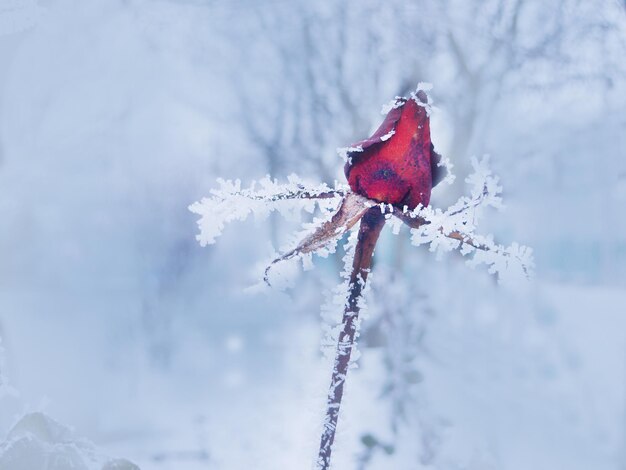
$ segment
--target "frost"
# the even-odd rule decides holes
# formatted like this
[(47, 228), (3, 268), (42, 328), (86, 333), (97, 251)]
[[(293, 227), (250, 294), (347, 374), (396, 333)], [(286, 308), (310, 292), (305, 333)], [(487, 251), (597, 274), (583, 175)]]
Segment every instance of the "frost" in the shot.
[[(432, 105), (432, 101), (429, 94), (427, 92), (433, 88), (432, 84), (423, 82), (419, 82), (417, 86), (416, 90), (410, 94), (410, 98), (414, 100), (416, 104), (424, 108), (425, 108), (427, 115), (430, 116), (434, 108)], [(423, 101), (422, 96), (425, 97), (426, 101)], [(417, 96), (421, 93), (422, 92), (421, 96)]]
[(330, 359), (334, 358), (336, 348), (341, 330), (342, 330), (341, 317), (346, 306), (349, 295), (350, 283), (350, 279), (357, 241), (357, 231), (353, 230), (350, 234), (344, 246), (345, 254), (342, 259), (343, 265), (343, 269), (341, 273), (342, 281), (334, 288), (327, 301), (322, 308), (321, 313), (325, 326), (325, 334), (322, 343), (322, 350), (325, 356)]
[(456, 177), (453, 173), (452, 170), (454, 166), (449, 158), (439, 154), (440, 158), (439, 162), (437, 164), (438, 167), (442, 167), (446, 169), (446, 175), (442, 181), (442, 182), (450, 185), (454, 183)]
[(337, 151), (338, 155), (346, 162), (348, 163), (352, 163), (350, 158), (349, 155), (350, 153), (359, 152), (363, 152), (363, 147), (361, 145), (354, 147), (350, 147), (338, 148)]
[(325, 184), (315, 185), (308, 185), (293, 174), (284, 185), (267, 177), (257, 182), (253, 182), (249, 188), (242, 189), (240, 180), (235, 181), (219, 179), (218, 183), (220, 187), (211, 191), (212, 197), (206, 198), (189, 206), (189, 210), (201, 216), (197, 223), (201, 232), (196, 237), (202, 246), (215, 243), (217, 237), (222, 233), (226, 224), (237, 220), (243, 221), (251, 214), (263, 218), (273, 211), (277, 211), (287, 218), (292, 218), (304, 210), (311, 213), (318, 207), (324, 212), (333, 209), (347, 191), (347, 187), (341, 186), (331, 188)]
[(395, 133), (395, 129), (391, 129), (388, 133), (380, 137), (381, 142), (382, 141), (386, 141), (390, 139)]
[[(294, 218), (303, 210), (313, 213), (318, 207), (323, 215), (305, 224), (302, 231), (295, 234), (292, 240), (266, 268), (264, 279), (270, 285), (269, 272), (277, 263), (293, 259), (301, 259), (305, 270), (312, 268), (312, 253), (324, 258), (335, 252), (337, 241), (359, 221), (368, 208), (378, 205), (396, 235), (400, 230), (400, 220), (411, 227), (411, 238), (414, 245), (426, 245), (440, 258), (444, 253), (458, 249), (470, 266), (486, 264), (490, 273), (495, 274), (503, 281), (506, 274), (521, 273), (527, 278), (531, 276), (533, 267), (532, 251), (526, 247), (515, 244), (508, 247), (495, 243), (492, 236), (483, 236), (476, 233), (477, 225), (486, 208), (502, 209), (501, 187), (497, 176), (493, 175), (489, 166), (489, 159), (487, 155), (480, 160), (472, 158), (473, 173), (465, 180), (471, 187), (470, 196), (464, 196), (446, 210), (419, 206), (411, 212), (405, 205), (400, 212), (392, 204), (376, 203), (350, 191), (347, 186), (307, 185), (295, 176), (290, 176), (286, 184), (280, 184), (268, 177), (242, 190), (240, 181), (219, 180), (220, 188), (211, 191), (213, 196), (191, 205), (190, 210), (200, 215), (198, 239), (201, 245), (213, 244), (228, 222), (243, 220), (253, 213), (258, 217), (264, 217), (276, 209), (285, 217)], [(272, 275), (272, 281), (279, 280), (279, 285), (289, 286), (287, 271), (281, 270)], [(450, 169), (452, 165), (445, 157), (439, 164)], [(448, 170), (449, 178), (454, 178)]]
[[(342, 320), (342, 315), (348, 306), (348, 302), (350, 287), (350, 278), (354, 261), (358, 230), (352, 230), (345, 245), (345, 254), (342, 259), (343, 269), (341, 273), (342, 281), (332, 291), (321, 310), (321, 314), (324, 324), (324, 336), (322, 340), (322, 352), (327, 359), (335, 358), (338, 348), (343, 355), (350, 349), (350, 368), (356, 368), (360, 354), (357, 347), (361, 322), (367, 317), (367, 309), (365, 297), (371, 286), (360, 277), (358, 281), (362, 286), (362, 290), (357, 302), (358, 313), (354, 322), (355, 332), (354, 341), (339, 341), (343, 329)], [(368, 272), (368, 279), (372, 278), (372, 273)]]
[(381, 113), (381, 114), (385, 115), (388, 114), (391, 110), (396, 109), (402, 107), (405, 103), (405, 99), (399, 96), (396, 96), (395, 98), (386, 104), (382, 106)]
[(505, 281), (521, 274), (527, 278), (531, 278), (534, 265), (531, 248), (514, 243), (508, 247), (495, 243), (491, 235), (484, 236), (475, 233), (478, 222), (487, 207), (502, 209), (501, 187), (498, 183), (498, 178), (492, 174), (488, 164), (488, 156), (480, 160), (472, 159), (474, 171), (465, 181), (471, 185), (471, 197), (463, 196), (454, 204), (444, 211), (430, 207), (418, 207), (413, 211), (396, 214), (403, 220), (414, 227), (411, 231), (413, 244), (417, 246), (425, 244), (440, 257), (447, 252), (459, 249), (462, 255), (468, 257), (467, 264), (472, 266), (486, 263), (489, 273), (498, 275), (500, 281)]
[(402, 220), (396, 217), (391, 217), (387, 219), (387, 223), (390, 227), (392, 232), (395, 236), (399, 234), (401, 229), (404, 224), (403, 224)]

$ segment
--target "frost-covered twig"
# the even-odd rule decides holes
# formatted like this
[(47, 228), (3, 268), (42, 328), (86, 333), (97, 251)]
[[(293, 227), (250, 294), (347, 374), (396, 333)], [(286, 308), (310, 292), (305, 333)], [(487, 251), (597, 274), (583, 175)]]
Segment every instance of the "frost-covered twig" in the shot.
[(285, 215), (290, 215), (305, 210), (312, 213), (317, 205), (321, 208), (327, 210), (333, 208), (346, 193), (349, 188), (340, 186), (331, 189), (327, 184), (314, 185), (308, 185), (295, 175), (291, 175), (286, 184), (281, 184), (267, 177), (257, 182), (253, 182), (249, 188), (242, 189), (240, 180), (218, 180), (219, 188), (211, 190), (212, 197), (203, 199), (191, 205), (188, 209), (201, 216), (197, 223), (200, 229), (200, 234), (196, 237), (202, 246), (215, 243), (216, 239), (222, 232), (227, 223), (237, 220), (244, 221), (251, 213), (263, 217), (276, 210)]
[(500, 279), (521, 272), (527, 278), (531, 278), (534, 265), (531, 248), (515, 243), (508, 247), (495, 243), (491, 235), (485, 236), (475, 233), (478, 221), (485, 208), (492, 207), (498, 209), (503, 207), (500, 195), (502, 189), (498, 184), (498, 178), (491, 173), (488, 164), (488, 157), (481, 160), (473, 159), (474, 173), (465, 180), (472, 185), (471, 197), (464, 196), (446, 210), (418, 206), (414, 211), (394, 211), (393, 215), (412, 228), (412, 244), (417, 245), (428, 244), (431, 251), (441, 254), (458, 248), (463, 256), (469, 256), (468, 264), (474, 266), (483, 263), (488, 265), (490, 274), (498, 274)]

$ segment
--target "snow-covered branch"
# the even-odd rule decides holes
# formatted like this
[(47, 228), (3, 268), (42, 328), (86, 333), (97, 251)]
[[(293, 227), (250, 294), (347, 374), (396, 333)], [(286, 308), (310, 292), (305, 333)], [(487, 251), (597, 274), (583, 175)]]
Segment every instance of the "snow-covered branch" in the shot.
[(440, 254), (457, 249), (465, 256), (469, 256), (468, 265), (487, 264), (490, 274), (497, 274), (500, 280), (521, 273), (527, 278), (531, 277), (534, 266), (532, 251), (529, 247), (513, 243), (508, 247), (495, 243), (492, 235), (481, 235), (476, 233), (478, 222), (486, 208), (502, 209), (501, 187), (498, 183), (498, 177), (493, 175), (488, 165), (488, 158), (484, 156), (483, 160), (471, 159), (475, 171), (465, 181), (471, 185), (471, 196), (464, 196), (446, 210), (418, 206), (414, 211), (395, 211), (394, 215), (411, 227), (412, 243), (417, 246), (428, 244), (430, 251)]
[(339, 201), (348, 191), (347, 187), (337, 185), (334, 189), (325, 184), (309, 185), (294, 175), (290, 175), (286, 184), (279, 184), (277, 180), (272, 180), (269, 176), (257, 182), (253, 182), (249, 188), (242, 189), (240, 180), (218, 180), (219, 188), (211, 190), (212, 197), (206, 198), (189, 206), (191, 211), (201, 216), (198, 222), (200, 232), (196, 238), (202, 246), (215, 243), (217, 237), (222, 233), (226, 224), (237, 220), (243, 221), (252, 213), (259, 217), (265, 217), (271, 212), (275, 210), (287, 217), (292, 217), (299, 214), (302, 210), (313, 213), (317, 205), (323, 211), (333, 210)]
[[(288, 218), (297, 217), (302, 210), (313, 213), (318, 206), (323, 214), (307, 224), (291, 243), (289, 247), (268, 266), (264, 278), (268, 282), (268, 270), (277, 263), (296, 257), (302, 257), (307, 265), (313, 252), (326, 257), (344, 233), (355, 225), (369, 207), (377, 203), (352, 192), (347, 187), (337, 185), (334, 189), (325, 184), (315, 185), (306, 184), (296, 176), (290, 176), (287, 183), (281, 184), (267, 177), (242, 190), (240, 180), (232, 181), (218, 180), (220, 187), (211, 191), (212, 197), (204, 199), (191, 205), (189, 210), (201, 216), (198, 222), (200, 232), (197, 238), (201, 245), (213, 244), (228, 222), (243, 220), (253, 213), (258, 217), (265, 217), (275, 209)], [(413, 210), (401, 209), (389, 204), (380, 204), (381, 212), (386, 213), (394, 232), (398, 233), (400, 220), (411, 227), (412, 242), (415, 246), (428, 244), (430, 251), (440, 254), (460, 248), (462, 256), (468, 256), (468, 265), (487, 264), (490, 274), (497, 274), (500, 280), (520, 273), (527, 278), (531, 277), (534, 265), (531, 249), (516, 243), (506, 246), (496, 243), (491, 235), (477, 234), (478, 223), (487, 208), (503, 209), (499, 178), (490, 171), (488, 156), (480, 160), (472, 158), (474, 172), (465, 180), (471, 187), (470, 195), (459, 198), (457, 202), (445, 210), (436, 208), (419, 206)]]

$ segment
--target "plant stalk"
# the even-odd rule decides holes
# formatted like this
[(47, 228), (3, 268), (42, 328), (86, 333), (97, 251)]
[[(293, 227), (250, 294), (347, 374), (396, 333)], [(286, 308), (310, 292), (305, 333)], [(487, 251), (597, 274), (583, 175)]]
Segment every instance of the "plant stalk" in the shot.
[(359, 313), (359, 302), (371, 267), (373, 254), (375, 246), (386, 220), (379, 207), (375, 206), (367, 210), (361, 220), (349, 284), (348, 297), (345, 304), (342, 322), (343, 327), (338, 339), (331, 381), (327, 399), (326, 413), (317, 462), (317, 470), (326, 470), (330, 468), (332, 448), (334, 442), (339, 413), (344, 391), (344, 387), (350, 362), (351, 355), (354, 348), (357, 331), (357, 321)]

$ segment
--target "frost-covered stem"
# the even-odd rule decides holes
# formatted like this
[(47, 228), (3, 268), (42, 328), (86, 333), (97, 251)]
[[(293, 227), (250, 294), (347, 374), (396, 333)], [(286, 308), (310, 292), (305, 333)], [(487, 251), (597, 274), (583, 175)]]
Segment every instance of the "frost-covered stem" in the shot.
[(306, 199), (310, 200), (319, 199), (330, 199), (344, 196), (346, 192), (342, 190), (334, 189), (319, 192), (317, 191), (312, 191), (308, 190), (301, 185), (298, 189), (276, 194), (270, 196), (249, 194), (245, 196), (250, 200), (274, 202), (296, 199)]
[[(445, 236), (449, 238), (454, 239), (471, 246), (476, 249), (484, 251), (490, 251), (490, 247), (476, 242), (468, 235), (458, 231), (454, 231), (447, 233), (444, 232), (443, 228), (439, 228), (439, 231)], [(395, 214), (410, 227), (416, 229), (422, 226), (432, 223), (421, 217), (415, 217), (405, 214), (396, 212)]]
[(349, 285), (348, 296), (345, 305), (342, 322), (343, 327), (339, 335), (330, 386), (327, 401), (326, 413), (317, 462), (317, 469), (326, 470), (330, 468), (331, 455), (344, 388), (352, 352), (355, 342), (358, 325), (357, 321), (360, 307), (359, 302), (370, 269), (374, 249), (382, 228), (385, 222), (385, 217), (378, 206), (368, 209), (361, 221)]

